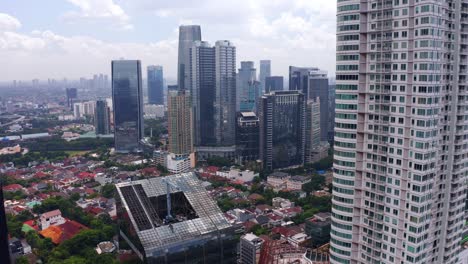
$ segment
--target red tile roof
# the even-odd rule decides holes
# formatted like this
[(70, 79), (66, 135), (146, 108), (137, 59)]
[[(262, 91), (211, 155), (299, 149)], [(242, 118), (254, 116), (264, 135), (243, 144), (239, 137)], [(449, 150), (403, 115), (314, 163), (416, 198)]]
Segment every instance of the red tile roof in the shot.
[(61, 225), (55, 226), (51, 226), (46, 229), (39, 232), (43, 237), (50, 238), (54, 244), (59, 244), (73, 237), (81, 231), (84, 230), (88, 229), (87, 227), (75, 221), (67, 219), (65, 223)]
[(11, 184), (3, 187), (3, 191), (15, 191), (22, 190), (23, 188), (23, 186), (19, 184)]

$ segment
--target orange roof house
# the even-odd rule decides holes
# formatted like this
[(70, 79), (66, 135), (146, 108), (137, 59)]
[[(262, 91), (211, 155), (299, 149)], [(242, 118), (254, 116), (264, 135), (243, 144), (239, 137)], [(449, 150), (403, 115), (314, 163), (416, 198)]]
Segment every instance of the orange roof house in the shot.
[(63, 224), (55, 226), (51, 226), (46, 229), (39, 232), (43, 237), (51, 239), (53, 243), (57, 245), (73, 237), (81, 231), (84, 230), (88, 229), (87, 227), (75, 221), (66, 219), (68, 220)]

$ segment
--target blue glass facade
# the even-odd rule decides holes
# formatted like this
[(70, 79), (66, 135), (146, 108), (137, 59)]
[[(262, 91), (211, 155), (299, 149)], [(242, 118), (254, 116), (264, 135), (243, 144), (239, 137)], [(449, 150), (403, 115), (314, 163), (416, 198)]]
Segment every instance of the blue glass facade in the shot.
[(118, 152), (131, 152), (139, 149), (139, 143), (143, 136), (144, 129), (143, 124), (143, 105), (141, 67), (141, 63), (137, 60), (117, 60), (112, 62), (112, 91), (114, 115), (115, 138), (115, 150)]
[(161, 66), (148, 66), (147, 69), (147, 77), (148, 99), (148, 103), (150, 104), (154, 104), (163, 105), (164, 103), (163, 84), (164, 86), (163, 73), (163, 67)]

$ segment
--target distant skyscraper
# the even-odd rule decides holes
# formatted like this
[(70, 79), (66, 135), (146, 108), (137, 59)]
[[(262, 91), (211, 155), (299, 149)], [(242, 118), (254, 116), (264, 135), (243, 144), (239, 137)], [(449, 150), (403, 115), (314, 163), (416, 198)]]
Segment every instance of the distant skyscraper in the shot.
[(148, 103), (150, 104), (154, 104), (163, 105), (164, 103), (164, 99), (163, 88), (164, 84), (163, 77), (163, 67), (161, 66), (148, 66), (147, 69), (147, 73)]
[(236, 103), (236, 47), (229, 41), (226, 40), (216, 41), (215, 48), (216, 81), (215, 110), (215, 133), (218, 146), (235, 146), (235, 135)]
[(303, 164), (304, 160), (305, 136), (305, 111), (306, 103), (304, 95), (298, 91), (276, 91), (262, 96), (259, 112), (260, 126), (260, 157), (263, 161), (265, 168), (269, 170)]
[(216, 146), (216, 139), (214, 131), (215, 124), (214, 115), (215, 95), (216, 97), (215, 84), (215, 49), (207, 42), (196, 41), (194, 44), (190, 52), (191, 56), (191, 91), (193, 115), (193, 138), (195, 146)]
[(262, 93), (265, 93), (265, 89), (266, 77), (270, 77), (271, 75), (271, 61), (269, 60), (260, 60), (260, 68), (258, 81), (261, 83), (261, 89)]
[(237, 160), (239, 164), (243, 164), (247, 161), (255, 161), (259, 159), (260, 130), (259, 123), (259, 119), (255, 113), (251, 112), (239, 112), (237, 115), (236, 140), (236, 144)]
[(110, 124), (110, 110), (105, 100), (98, 100), (97, 102), (96, 100), (95, 115), (95, 131), (97, 135), (105, 135), (110, 134), (111, 129)]
[(284, 80), (282, 76), (270, 76), (265, 78), (265, 93), (269, 93), (273, 91), (283, 91), (284, 89)]
[(178, 59), (178, 88), (182, 90), (190, 89), (190, 59), (190, 50), (192, 46), (195, 41), (201, 41), (201, 29), (199, 25), (183, 25), (179, 27), (179, 36)]
[(251, 111), (256, 112), (257, 102), (261, 94), (260, 89), (260, 83), (256, 81), (256, 70), (252, 61), (241, 61), (241, 67), (238, 71), (237, 77), (236, 106), (236, 111)]
[(318, 97), (316, 100), (308, 100), (307, 103), (305, 119), (306, 119), (305, 124), (306, 124), (305, 131), (305, 163), (311, 163), (316, 161), (315, 156), (321, 151), (320, 146), (321, 138), (320, 131), (321, 133), (320, 124), (320, 101)]
[(66, 91), (67, 101), (67, 105), (72, 111), (73, 109), (73, 102), (77, 97), (77, 89), (75, 88), (67, 88)]
[(112, 62), (112, 93), (113, 99), (115, 146), (116, 151), (121, 152), (130, 152), (139, 149), (139, 141), (144, 137), (143, 114), (142, 77), (141, 74), (141, 64), (139, 60), (116, 60)]
[(329, 125), (329, 89), (327, 73), (317, 68), (310, 68), (290, 66), (289, 69), (289, 90), (299, 90), (306, 96), (307, 100), (314, 100), (318, 97), (320, 100), (320, 113), (321, 141), (328, 141)]
[(468, 4), (466, 0), (456, 1), (389, 1), (337, 1), (336, 100), (331, 238), (330, 245), (331, 263), (378, 263), (382, 264), (405, 263), (451, 264), (466, 263), (466, 259), (460, 259), (461, 243), (466, 227), (467, 180), (468, 176), (467, 56), (468, 46), (467, 30)]
[(168, 119), (169, 149), (170, 152), (178, 155), (184, 154), (189, 154), (193, 152), (192, 139), (192, 115), (190, 99), (190, 92), (186, 90), (168, 90), (168, 113), (167, 111)]

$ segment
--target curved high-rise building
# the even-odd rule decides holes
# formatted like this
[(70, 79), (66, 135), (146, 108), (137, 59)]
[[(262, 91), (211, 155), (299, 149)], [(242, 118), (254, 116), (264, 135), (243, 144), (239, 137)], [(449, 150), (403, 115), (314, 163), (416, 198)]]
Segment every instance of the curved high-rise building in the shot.
[(461, 237), (464, 227), (468, 154), (467, 148), (468, 120), (467, 110), (468, 18), (468, 1), (464, 0), (393, 0), (337, 0), (336, 105), (332, 221), (330, 251), (332, 263), (356, 264), (367, 263), (391, 264), (396, 263), (436, 263), (453, 264), (458, 263)]
[(190, 49), (195, 41), (201, 41), (201, 29), (199, 25), (181, 25), (179, 28), (179, 36), (178, 59), (178, 86), (180, 90), (186, 90), (190, 89)]

